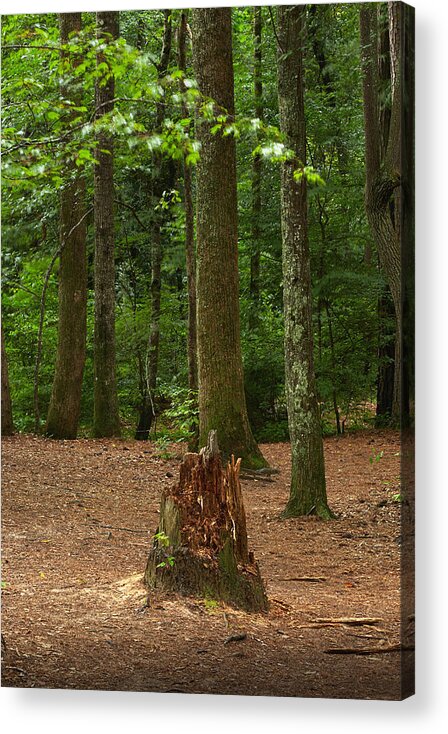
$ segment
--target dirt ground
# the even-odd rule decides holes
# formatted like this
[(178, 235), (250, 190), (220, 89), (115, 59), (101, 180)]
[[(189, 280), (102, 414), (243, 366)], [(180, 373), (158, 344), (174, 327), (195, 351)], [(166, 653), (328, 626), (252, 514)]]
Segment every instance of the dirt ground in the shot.
[[(170, 459), (152, 444), (127, 440), (83, 440), (59, 442), (28, 436), (16, 436), (2, 441), (2, 631), (7, 646), (2, 667), (2, 686), (257, 695), (387, 699), (400, 699), (401, 652), (387, 649), (400, 643), (400, 573), (399, 434), (389, 431), (371, 431), (325, 440), (325, 452), (329, 503), (338, 519), (325, 523), (312, 517), (279, 521), (289, 493), (290, 457), (288, 444), (271, 444), (260, 447), (271, 465), (281, 470), (271, 481), (243, 480), (250, 548), (256, 553), (270, 602), (270, 613), (250, 615), (210, 600), (151, 593), (149, 600), (142, 579), (151, 538), (157, 526), (160, 490), (177, 480), (180, 446), (170, 446)], [(358, 625), (337, 621), (347, 617), (371, 618)], [(362, 654), (328, 653), (333, 648), (366, 651)], [(244, 639), (228, 641), (235, 634), (246, 635)]]

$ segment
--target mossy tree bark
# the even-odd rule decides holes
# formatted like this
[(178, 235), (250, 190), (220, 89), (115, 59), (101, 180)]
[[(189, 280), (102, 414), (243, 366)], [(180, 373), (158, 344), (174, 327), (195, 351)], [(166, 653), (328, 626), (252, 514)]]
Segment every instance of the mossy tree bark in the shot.
[[(94, 406), (94, 436), (99, 437), (120, 436), (121, 432), (118, 403), (116, 376), (115, 323), (115, 277), (114, 182), (113, 137), (104, 129), (100, 129), (96, 134), (97, 141), (96, 158), (98, 162), (95, 166), (94, 177), (95, 271)], [(95, 86), (96, 120), (100, 121), (103, 116), (113, 111), (114, 87), (114, 77), (109, 70), (97, 80)], [(97, 12), (97, 38), (107, 43), (118, 39), (119, 27), (119, 12)], [(98, 53), (97, 64), (107, 63), (104, 54)]]
[(211, 430), (207, 446), (198, 453), (186, 453), (180, 469), (180, 478), (178, 484), (162, 496), (160, 510), (160, 521), (149, 556), (145, 573), (145, 581), (151, 589), (173, 590), (185, 595), (209, 597), (252, 611), (267, 611), (267, 599), (259, 570), (252, 553), (248, 549), (245, 511), (239, 478), (240, 460), (232, 462), (223, 470), (215, 432)]
[[(65, 183), (60, 195), (60, 234), (61, 246), (59, 264), (59, 280), (58, 341), (54, 379), (45, 430), (46, 435), (58, 439), (71, 439), (77, 437), (86, 349), (87, 315), (87, 266), (85, 205), (85, 182), (72, 157), (65, 164)], [(83, 91), (79, 81), (68, 80), (71, 69), (81, 62), (81, 58), (74, 58), (69, 54), (62, 53), (66, 66), (61, 91), (64, 98), (70, 100), (75, 109), (83, 103)], [(67, 44), (70, 34), (80, 32), (82, 27), (81, 13), (62, 13), (59, 18), (61, 44)], [(66, 116), (74, 118), (78, 113), (69, 109)]]
[[(381, 8), (366, 3), (362, 4), (360, 11), (360, 31), (363, 78), (366, 178), (365, 200), (367, 217), (378, 251), (380, 263), (391, 292), (395, 311), (396, 324), (394, 389), (392, 411), (393, 422), (399, 423), (409, 402), (408, 396), (403, 393), (402, 375), (403, 367), (402, 355), (403, 351), (403, 298), (401, 278), (402, 270), (402, 227), (403, 193), (410, 183), (403, 180), (403, 167), (406, 163), (402, 154), (402, 134), (404, 121), (403, 72), (405, 62), (403, 56), (404, 20), (407, 10), (401, 2), (388, 2), (388, 45), (390, 53), (390, 66), (384, 63), (384, 33), (381, 29)], [(389, 109), (381, 103), (381, 87), (390, 82), (391, 100)], [(378, 49), (383, 52), (380, 58)]]
[[(201, 156), (197, 168), (197, 319), (200, 445), (204, 445), (210, 430), (216, 429), (220, 447), (225, 457), (235, 456), (242, 458), (243, 465), (254, 468), (265, 467), (266, 463), (253, 437), (248, 421), (244, 388), (240, 335), (236, 177), (236, 150), (233, 136), (212, 135), (210, 122), (197, 119), (197, 137), (201, 144)], [(231, 8), (202, 8), (193, 10), (193, 59), (195, 75), (202, 95), (214, 100), (220, 111), (225, 110), (231, 122), (234, 115), (234, 85), (232, 55)]]
[(6, 436), (14, 434), (14, 429), (12, 409), (7, 360), (3, 328), (3, 323), (1, 326), (1, 435)]
[(305, 176), (296, 182), (293, 172), (306, 163), (306, 139), (304, 105), (304, 80), (303, 57), (306, 11), (306, 6), (280, 6), (278, 10), (278, 84), (280, 125), (288, 147), (295, 152), (295, 158), (283, 162), (281, 174), (281, 222), (282, 226), (285, 335), (286, 395), (292, 454), (292, 476), (289, 500), (282, 517), (315, 514), (326, 519), (332, 516), (327, 503), (323, 447), (319, 409), (316, 392), (313, 358), (312, 303), (309, 248), (307, 226), (307, 198)]

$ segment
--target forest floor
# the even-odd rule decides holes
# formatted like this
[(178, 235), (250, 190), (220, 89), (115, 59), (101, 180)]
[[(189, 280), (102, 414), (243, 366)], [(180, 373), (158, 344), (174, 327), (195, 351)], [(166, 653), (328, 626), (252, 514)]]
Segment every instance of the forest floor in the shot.
[[(153, 444), (126, 440), (80, 440), (59, 442), (23, 435), (2, 440), (2, 631), (7, 646), (2, 668), (2, 686), (315, 697), (399, 699), (401, 654), (392, 648), (400, 642), (400, 508), (399, 502), (400, 434), (390, 431), (367, 431), (324, 440), (329, 504), (338, 518), (325, 523), (312, 517), (279, 521), (289, 493), (290, 453), (288, 444), (271, 444), (260, 447), (271, 465), (281, 470), (271, 481), (242, 480), (250, 544), (266, 584), (270, 605), (268, 614), (246, 614), (210, 599), (183, 598), (173, 594), (151, 593), (148, 606), (142, 579), (152, 535), (157, 526), (161, 490), (177, 480), (180, 445), (169, 446), (169, 457)], [(366, 617), (360, 625), (341, 618)], [(328, 653), (335, 648), (366, 653)], [(228, 640), (239, 633), (245, 639)]]

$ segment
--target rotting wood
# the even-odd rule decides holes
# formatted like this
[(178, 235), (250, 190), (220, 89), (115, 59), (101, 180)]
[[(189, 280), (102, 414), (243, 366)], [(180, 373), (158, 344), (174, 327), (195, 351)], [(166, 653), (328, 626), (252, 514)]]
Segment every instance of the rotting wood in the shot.
[(161, 588), (178, 592), (182, 594), (219, 599), (250, 611), (267, 611), (268, 603), (258, 566), (248, 548), (245, 510), (239, 476), (241, 460), (233, 459), (223, 468), (215, 431), (210, 431), (206, 446), (198, 453), (187, 453), (180, 467), (179, 483), (162, 493), (159, 524), (149, 556), (145, 573), (145, 581), (150, 589)]

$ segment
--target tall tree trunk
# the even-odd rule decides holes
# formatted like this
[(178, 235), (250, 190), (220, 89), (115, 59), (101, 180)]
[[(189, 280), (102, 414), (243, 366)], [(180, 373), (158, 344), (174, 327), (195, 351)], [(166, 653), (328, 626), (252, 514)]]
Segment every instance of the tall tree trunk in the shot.
[(305, 127), (303, 50), (305, 39), (306, 6), (279, 6), (278, 11), (278, 86), (280, 125), (288, 147), (294, 151), (295, 159), (283, 162), (281, 172), (281, 222), (282, 226), (285, 338), (286, 395), (292, 454), (292, 476), (289, 500), (282, 517), (315, 514), (324, 518), (332, 517), (327, 502), (323, 447), (319, 409), (316, 392), (313, 358), (312, 303), (309, 249), (307, 227), (307, 197), (305, 176), (299, 181), (294, 180), (294, 171), (306, 162), (306, 132)]
[[(66, 182), (60, 194), (60, 240), (63, 245), (60, 252), (59, 273), (59, 287), (58, 342), (54, 380), (45, 430), (46, 435), (59, 439), (76, 438), (79, 420), (82, 385), (86, 349), (87, 313), (87, 266), (86, 243), (85, 195), (85, 182), (83, 177), (76, 173), (77, 169), (73, 158), (66, 163), (65, 172)], [(65, 60), (65, 77), (61, 86), (61, 92), (64, 98), (70, 100), (74, 108), (82, 106), (82, 86), (67, 78), (73, 68), (82, 61), (79, 57), (70, 64), (70, 55), (62, 53)], [(70, 34), (81, 31), (82, 25), (81, 13), (62, 13), (59, 17), (61, 45), (68, 42)], [(78, 113), (74, 111), (68, 111), (69, 118), (74, 118)]]
[[(260, 242), (261, 228), (260, 224), (262, 205), (261, 191), (262, 171), (262, 156), (257, 153), (253, 158), (252, 181), (252, 221), (251, 244), (250, 273), (250, 295), (249, 328), (254, 329), (258, 322), (260, 294)], [(255, 117), (263, 121), (262, 52), (262, 8), (258, 6), (253, 8), (254, 16), (253, 26), (254, 36), (254, 87)]]
[[(95, 318), (94, 399), (94, 436), (99, 437), (119, 436), (121, 432), (118, 403), (116, 376), (115, 329), (115, 276), (114, 189), (113, 176), (114, 172), (113, 139), (104, 129), (97, 133), (96, 163), (94, 173), (95, 273)], [(95, 88), (96, 106), (96, 119), (100, 121), (102, 116), (112, 111), (115, 85), (113, 74), (107, 78), (103, 75), (97, 80)], [(97, 37), (107, 43), (119, 37), (119, 12), (98, 12), (96, 17), (97, 21)], [(99, 53), (97, 60), (98, 65), (105, 62), (104, 54)]]
[[(158, 206), (163, 193), (171, 188), (174, 182), (173, 167), (162, 160), (160, 155), (156, 154), (153, 159), (153, 175), (151, 183), (151, 201), (154, 219), (152, 229), (151, 254), (151, 280), (150, 291), (151, 315), (146, 362), (146, 388), (140, 412), (139, 420), (135, 437), (139, 440), (147, 440), (154, 420), (156, 416), (156, 392), (160, 345), (160, 321), (162, 274), (162, 241), (161, 230), (163, 222), (163, 214)], [(172, 11), (167, 9), (163, 11), (164, 19), (164, 27), (160, 60), (157, 67), (159, 79), (165, 77), (168, 67), (172, 44)], [(162, 126), (165, 109), (165, 105), (163, 101), (158, 101), (156, 105), (156, 114), (155, 129), (159, 132)]]
[[(187, 282), (188, 300), (188, 325), (187, 346), (188, 368), (188, 382), (191, 400), (197, 405), (198, 379), (197, 343), (196, 257), (195, 242), (192, 168), (187, 159), (187, 155), (184, 155), (183, 166), (183, 179), (185, 222), (185, 247)], [(178, 39), (178, 66), (185, 74), (187, 66), (187, 37), (189, 32), (187, 11), (182, 11), (180, 21)], [(197, 451), (199, 438), (198, 426), (195, 422), (191, 427), (189, 445), (191, 451)], [(187, 118), (189, 114), (187, 104), (182, 102), (183, 117)], [(182, 78), (180, 84), (181, 93), (185, 93), (187, 88)]]
[[(386, 124), (379, 100), (379, 71), (384, 75), (384, 67), (380, 70), (378, 54), (379, 40), (377, 10), (374, 4), (362, 4), (360, 12), (360, 29), (363, 78), (365, 142), (366, 182), (365, 200), (367, 217), (377, 246), (380, 262), (391, 292), (395, 310), (396, 326), (394, 389), (392, 411), (392, 418), (399, 423), (401, 411), (402, 333), (401, 252), (400, 212), (401, 208), (401, 154), (402, 89), (401, 80), (402, 54), (401, 3), (389, 2), (389, 34), (391, 89), (391, 107)], [(388, 129), (387, 140), (383, 139)]]
[[(380, 295), (377, 302), (378, 324), (378, 352), (376, 426), (383, 426), (390, 422), (393, 413), (395, 370), (395, 352), (396, 326), (391, 331), (390, 322), (395, 323), (395, 309), (388, 286)], [(378, 85), (379, 93), (378, 102), (380, 159), (384, 159), (388, 144), (391, 115), (390, 87), (391, 69), (388, 10), (387, 4), (379, 3), (377, 7), (378, 51)], [(394, 206), (389, 208), (392, 221), (394, 221)]]
[[(198, 388), (197, 345), (196, 313), (197, 309), (196, 300), (196, 259), (194, 235), (194, 215), (191, 166), (187, 162), (184, 155), (183, 173), (184, 177), (185, 234), (186, 271), (187, 273), (188, 305), (188, 378), (189, 388), (192, 393), (196, 393)], [(187, 12), (182, 11), (179, 32), (179, 58), (178, 63), (179, 67), (185, 74), (186, 68), (187, 18)], [(183, 107), (183, 116), (188, 117), (188, 108), (184, 102)], [(186, 88), (182, 79), (181, 84), (181, 91), (185, 92)]]
[[(224, 455), (242, 458), (243, 465), (257, 469), (266, 463), (253, 437), (248, 421), (244, 388), (240, 335), (236, 174), (236, 152), (234, 136), (211, 135), (209, 121), (198, 121), (197, 136), (201, 144), (201, 155), (197, 170), (197, 304), (200, 445), (205, 445), (210, 430), (217, 429), (219, 445)], [(232, 56), (231, 8), (202, 8), (193, 10), (193, 55), (195, 75), (202, 95), (214, 100), (220, 109), (224, 108), (231, 119), (234, 115), (234, 86)]]
[(335, 347), (332, 322), (331, 318), (329, 301), (325, 301), (325, 306), (329, 335), (329, 339), (331, 356), (332, 370), (333, 370), (331, 379), (332, 383), (332, 395), (333, 407), (335, 415), (336, 427), (338, 436), (342, 433), (340, 415), (338, 404), (336, 388), (335, 384), (336, 378), (335, 379), (336, 364)]
[(377, 389), (376, 426), (383, 426), (389, 422), (392, 414), (392, 408), (393, 404), (395, 371), (394, 365), (395, 359), (395, 327), (390, 324), (395, 322), (395, 311), (393, 302), (388, 288), (386, 286), (386, 290), (379, 295), (377, 308), (378, 314), (378, 358)]
[(10, 391), (7, 360), (4, 337), (3, 324), (1, 326), (1, 435), (4, 436), (12, 435), (14, 433), (14, 429)]

